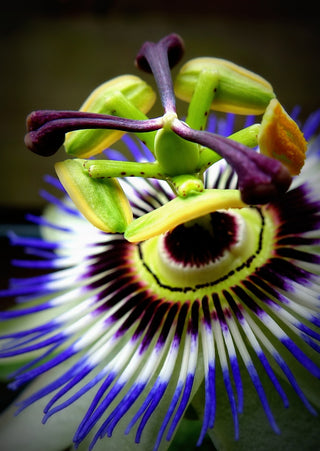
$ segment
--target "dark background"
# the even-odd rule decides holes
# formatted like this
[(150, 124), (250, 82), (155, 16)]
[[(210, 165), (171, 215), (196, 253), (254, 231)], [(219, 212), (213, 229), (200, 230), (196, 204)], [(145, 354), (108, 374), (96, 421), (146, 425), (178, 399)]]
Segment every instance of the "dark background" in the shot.
[[(294, 2), (274, 0), (263, 2), (255, 0), (227, 1), (221, 2), (181, 1), (77, 0), (45, 0), (16, 1), (12, 0), (1, 6), (1, 38), (0, 42), (1, 58), (0, 85), (1, 101), (0, 200), (1, 222), (12, 222), (16, 217), (11, 214), (20, 210), (41, 208), (44, 202), (37, 196), (43, 173), (53, 173), (53, 162), (66, 158), (62, 149), (54, 158), (42, 158), (26, 150), (23, 141), (26, 114), (35, 109), (78, 109), (91, 90), (107, 79), (125, 73), (139, 74), (133, 64), (135, 54), (145, 40), (158, 40), (166, 34), (175, 31), (184, 38), (186, 47), (184, 61), (195, 56), (215, 56), (229, 59), (259, 73), (271, 82), (279, 99), (288, 111), (297, 103), (301, 105), (304, 117), (320, 105), (319, 84), (320, 75), (319, 52), (319, 16), (316, 12), (316, 2), (300, 2), (296, 7)], [(140, 75), (152, 83), (150, 75)]]

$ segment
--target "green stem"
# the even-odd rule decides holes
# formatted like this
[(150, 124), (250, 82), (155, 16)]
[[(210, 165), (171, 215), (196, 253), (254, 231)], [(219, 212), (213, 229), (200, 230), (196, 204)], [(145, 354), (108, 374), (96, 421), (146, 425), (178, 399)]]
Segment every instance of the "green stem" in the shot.
[[(233, 134), (228, 137), (230, 139), (240, 143), (250, 148), (255, 148), (258, 144), (258, 135), (261, 125), (257, 123), (250, 126), (244, 129), (240, 130)], [(201, 147), (198, 167), (197, 170), (201, 174), (213, 164), (221, 159), (221, 158), (217, 153), (210, 149), (205, 147)]]
[(210, 149), (205, 147), (201, 147), (199, 161), (197, 171), (201, 174), (213, 164), (221, 159), (221, 156), (217, 154), (217, 153)]
[[(146, 120), (149, 118), (142, 112), (119, 91), (112, 94), (107, 100), (108, 111), (112, 110), (111, 111), (113, 115), (130, 119), (142, 120)], [(135, 134), (149, 149), (154, 154), (154, 141), (156, 132), (152, 131), (150, 132), (140, 132)]]
[(217, 71), (207, 70), (202, 70), (198, 77), (192, 97), (189, 105), (187, 117), (185, 122), (192, 128), (198, 130), (203, 130), (205, 129), (211, 105), (215, 96), (216, 90), (219, 83), (219, 75)]
[(238, 131), (235, 133), (229, 136), (228, 138), (240, 143), (250, 148), (255, 148), (258, 144), (258, 136), (261, 126), (261, 124), (257, 123)]
[(139, 177), (148, 178), (165, 179), (166, 177), (161, 166), (157, 163), (142, 163), (125, 161), (105, 160), (83, 160), (83, 168), (88, 171), (89, 176), (93, 178), (103, 178), (126, 177)]

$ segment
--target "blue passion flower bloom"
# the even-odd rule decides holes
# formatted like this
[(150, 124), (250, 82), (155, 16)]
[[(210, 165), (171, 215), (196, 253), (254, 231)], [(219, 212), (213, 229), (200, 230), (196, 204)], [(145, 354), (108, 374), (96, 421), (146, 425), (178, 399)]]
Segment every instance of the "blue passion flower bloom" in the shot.
[[(13, 260), (13, 265), (25, 271), (23, 278), (12, 278), (10, 287), (0, 295), (14, 299), (10, 308), (0, 313), (3, 367), (11, 368), (9, 388), (16, 389), (28, 385), (18, 402), (18, 416), (13, 420), (11, 410), (4, 414), (0, 430), (4, 449), (60, 450), (72, 444), (79, 449), (167, 449), (190, 404), (201, 418), (198, 446), (209, 432), (218, 449), (249, 449), (240, 429), (256, 423), (259, 431), (249, 432), (254, 448), (261, 439), (259, 413), (277, 435), (292, 404), (307, 410), (311, 421), (319, 406), (320, 294), (320, 253), (319, 139), (316, 134), (320, 121), (319, 110), (302, 125), (303, 136), (295, 122), (284, 112), (266, 81), (226, 61), (207, 58), (191, 61), (178, 74), (175, 93), (190, 103), (186, 122), (177, 119), (170, 68), (182, 55), (181, 39), (173, 34), (157, 43), (146, 43), (137, 56), (137, 66), (155, 75), (165, 113), (161, 118), (149, 119), (143, 116), (153, 102), (153, 94), (145, 84), (131, 76), (112, 81), (95, 91), (80, 112), (34, 112), (28, 119), (27, 145), (39, 154), (53, 154), (66, 137), (65, 146), (76, 158), (57, 164), (58, 179), (47, 177), (51, 190), (41, 192), (50, 204), (41, 217), (28, 216), (42, 230), (39, 237), (24, 237), (9, 233), (12, 246), (25, 248), (25, 257)], [(128, 134), (122, 138), (127, 147), (126, 157), (114, 149), (102, 150), (130, 130), (138, 135), (140, 142)], [(235, 132), (235, 113), (245, 114), (243, 129)], [(273, 411), (273, 397), (289, 410), (285, 414)], [(265, 112), (261, 124), (254, 124), (253, 114)], [(226, 116), (209, 115), (209, 108), (228, 112)], [(82, 159), (103, 152), (104, 159)], [(309, 142), (305, 166), (305, 140)]]

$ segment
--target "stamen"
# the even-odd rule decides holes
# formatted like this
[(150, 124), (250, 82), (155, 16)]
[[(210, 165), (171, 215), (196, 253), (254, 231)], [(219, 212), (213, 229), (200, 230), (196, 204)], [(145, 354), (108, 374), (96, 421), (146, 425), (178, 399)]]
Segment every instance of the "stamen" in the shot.
[(149, 42), (145, 42), (138, 53), (136, 59), (136, 63), (137, 67), (145, 71), (153, 74), (157, 84), (161, 98), (162, 104), (166, 112), (176, 112), (175, 102), (175, 98), (170, 70), (174, 66), (179, 62), (184, 52), (184, 47), (182, 39), (176, 34), (170, 34), (157, 43)]
[(260, 130), (258, 136), (258, 140), (260, 152), (266, 155), (281, 161), (288, 169), (292, 175), (298, 175), (305, 162), (307, 146), (307, 142), (295, 121), (289, 116), (277, 100), (273, 99), (270, 103), (263, 117)]
[(83, 129), (105, 129), (138, 132), (146, 132), (158, 130), (162, 127), (162, 118), (158, 118), (147, 120), (138, 120), (123, 118), (107, 115), (77, 111), (55, 111), (45, 110), (43, 111), (36, 111), (30, 114), (27, 119), (27, 128), (28, 132), (25, 137), (25, 145), (32, 151), (37, 154), (44, 156), (50, 156), (56, 153), (64, 142), (65, 138), (65, 133), (76, 130)]

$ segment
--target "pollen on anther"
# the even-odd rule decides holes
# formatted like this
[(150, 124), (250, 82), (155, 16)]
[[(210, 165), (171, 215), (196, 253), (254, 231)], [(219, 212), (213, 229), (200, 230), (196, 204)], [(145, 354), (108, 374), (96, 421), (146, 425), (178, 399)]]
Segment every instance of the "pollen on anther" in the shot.
[(295, 121), (289, 116), (276, 99), (272, 99), (265, 113), (261, 124), (261, 128), (258, 137), (259, 146), (261, 153), (281, 161), (288, 169), (292, 175), (298, 175), (304, 163), (306, 157), (307, 143), (303, 135)]

